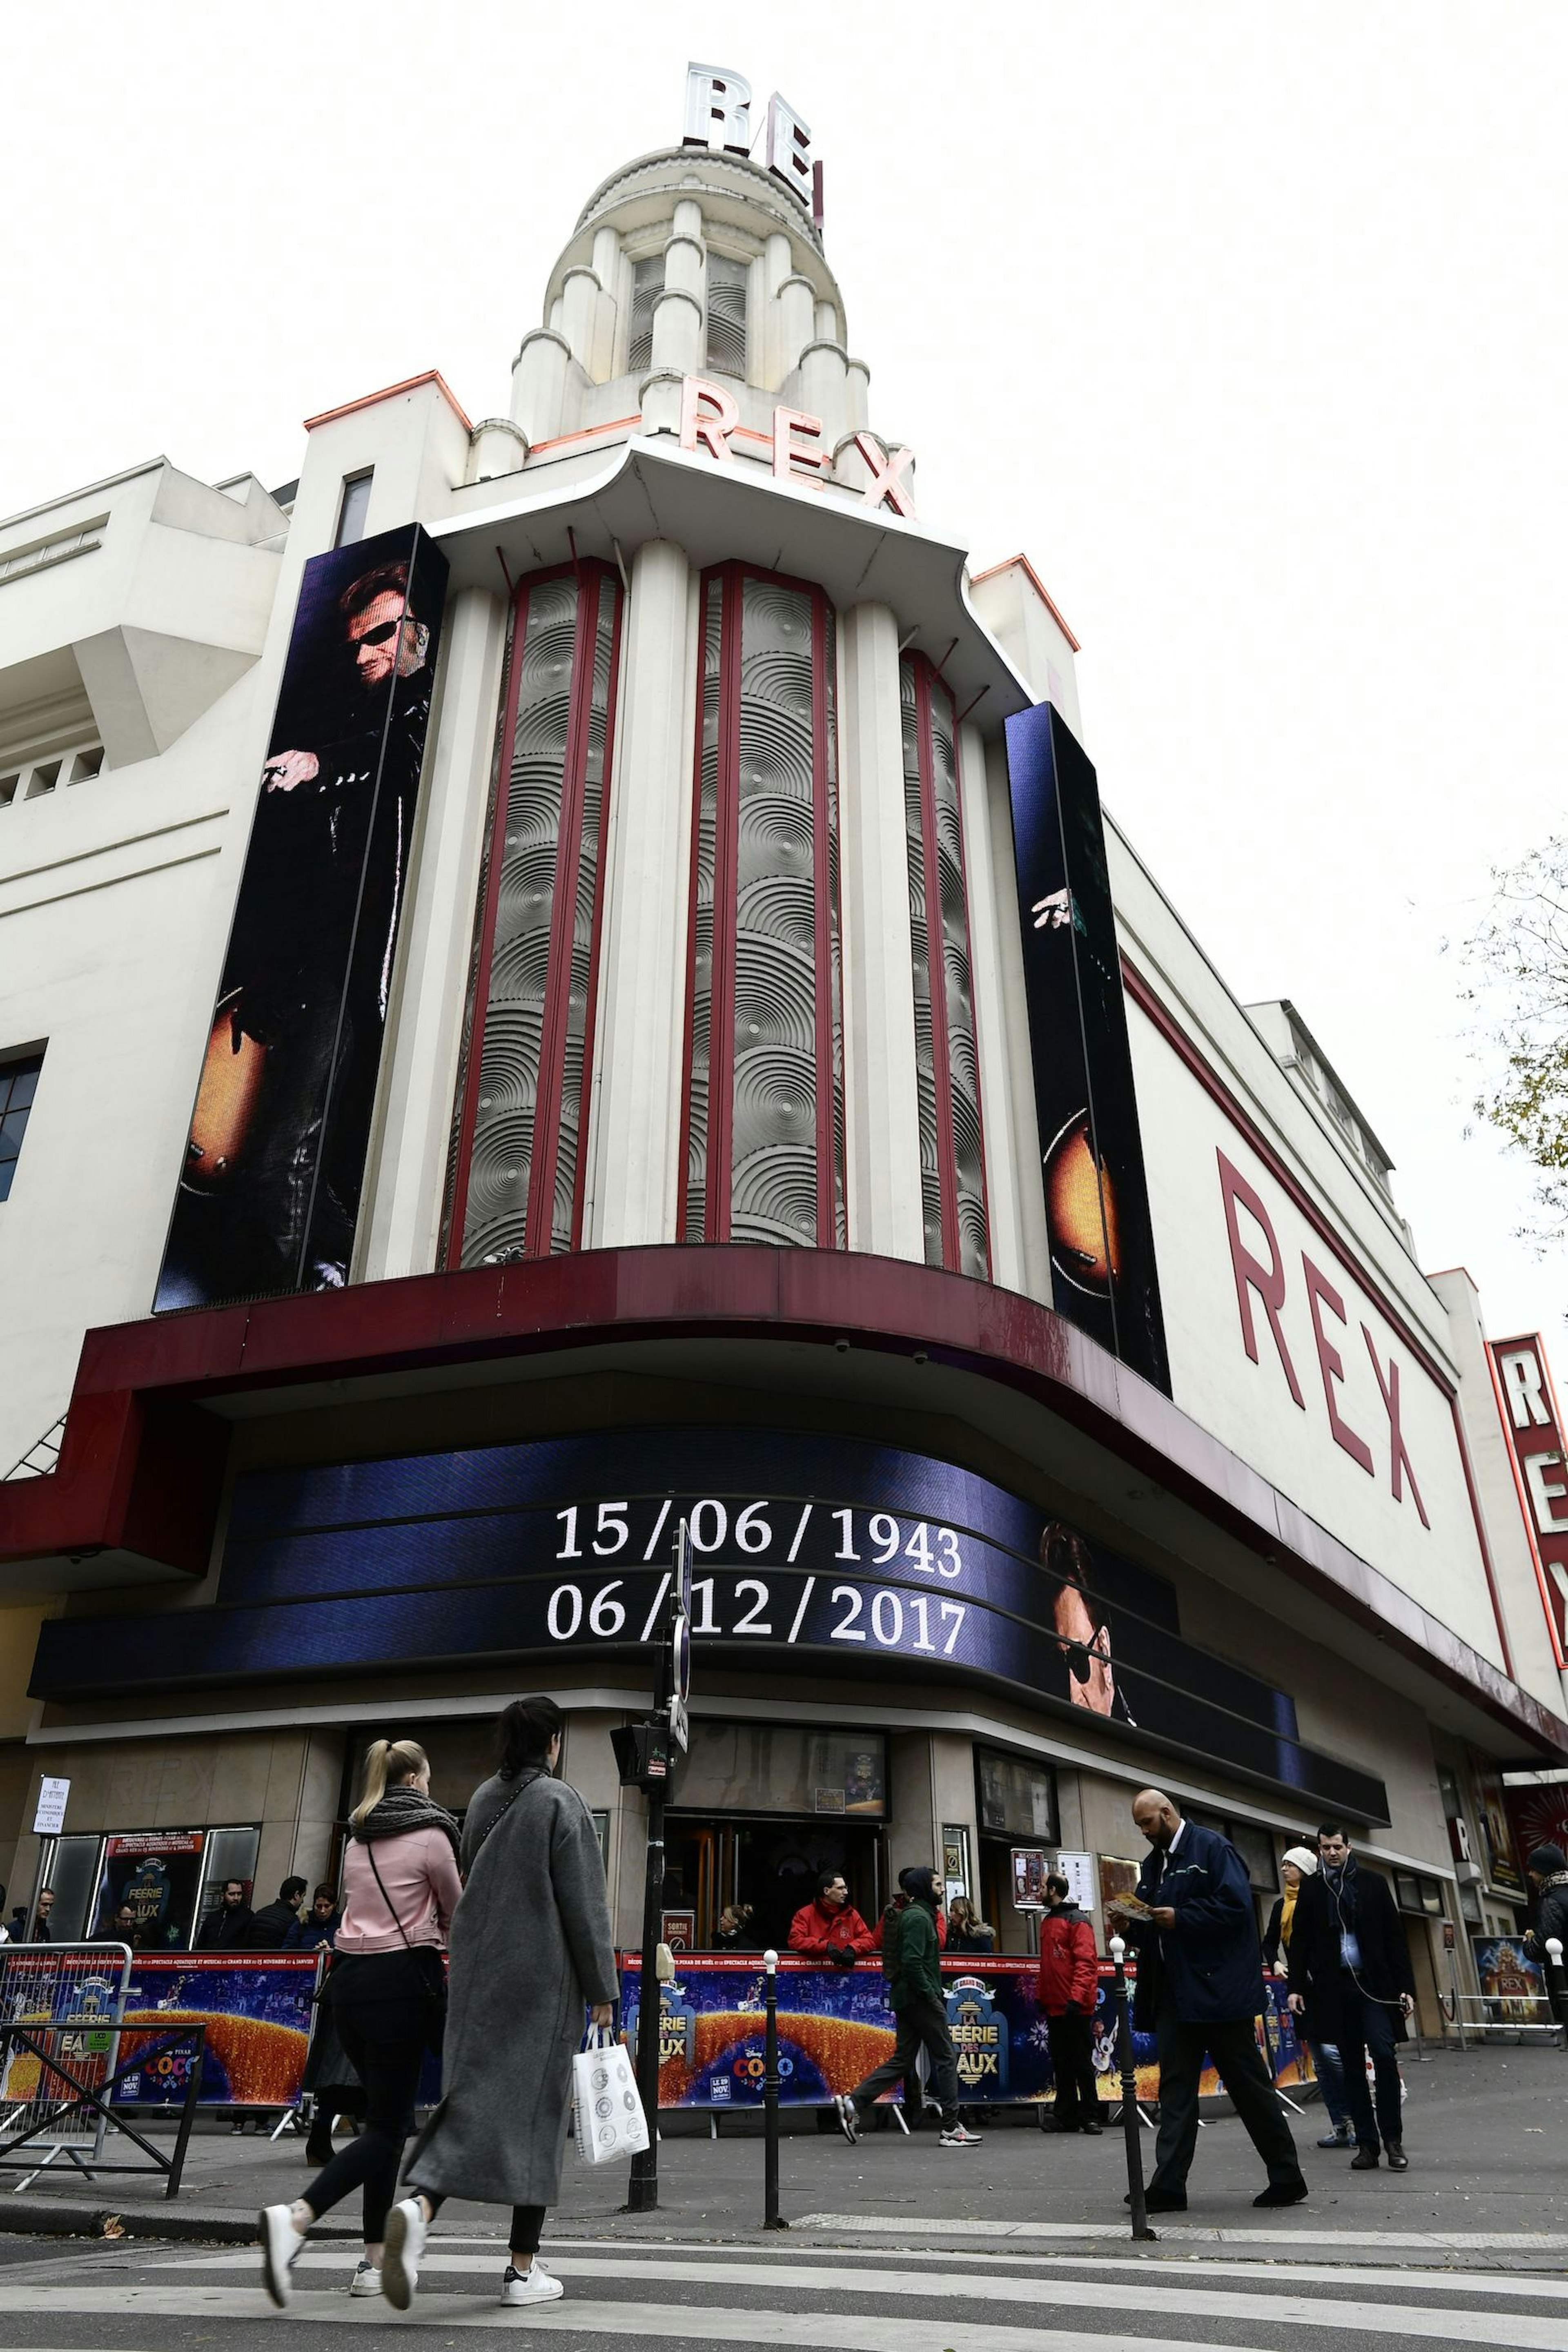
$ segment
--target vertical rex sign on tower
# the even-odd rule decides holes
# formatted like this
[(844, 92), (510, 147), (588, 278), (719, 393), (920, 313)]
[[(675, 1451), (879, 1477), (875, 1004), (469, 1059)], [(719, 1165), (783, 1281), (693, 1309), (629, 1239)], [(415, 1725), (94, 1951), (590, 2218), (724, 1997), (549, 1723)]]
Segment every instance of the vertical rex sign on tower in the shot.
[(1006, 745), (1032, 1064), (1056, 1308), (1167, 1394), (1170, 1380), (1104, 835), (1095, 771), (1058, 712), (1047, 703), (1007, 719)]

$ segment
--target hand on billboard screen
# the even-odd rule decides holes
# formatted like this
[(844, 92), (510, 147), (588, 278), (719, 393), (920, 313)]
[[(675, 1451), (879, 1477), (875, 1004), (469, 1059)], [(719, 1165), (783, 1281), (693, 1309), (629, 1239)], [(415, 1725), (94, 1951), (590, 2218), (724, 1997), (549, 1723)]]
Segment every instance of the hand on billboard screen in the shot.
[(270, 757), (265, 764), (263, 773), (267, 790), (289, 792), (300, 785), (314, 781), (319, 773), (320, 762), (316, 754), (309, 751), (289, 751)]
[(1034, 902), (1031, 910), (1035, 919), (1035, 929), (1058, 929), (1067, 926), (1071, 920), (1070, 891), (1064, 887)]

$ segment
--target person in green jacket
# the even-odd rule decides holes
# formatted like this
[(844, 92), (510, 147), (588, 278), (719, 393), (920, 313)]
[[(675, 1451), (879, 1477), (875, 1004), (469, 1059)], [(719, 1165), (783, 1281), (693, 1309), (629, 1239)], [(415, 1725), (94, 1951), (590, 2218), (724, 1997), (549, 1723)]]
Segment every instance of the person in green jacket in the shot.
[(948, 2026), (940, 1971), (937, 1925), (939, 1882), (931, 1866), (912, 1866), (900, 1873), (899, 1884), (909, 1901), (901, 1910), (890, 1907), (884, 1925), (883, 1963), (897, 2028), (894, 2052), (848, 2094), (836, 2095), (835, 2105), (840, 2125), (851, 2146), (858, 2141), (867, 2116), (879, 2097), (911, 2072), (920, 2050), (926, 2050), (942, 2116), (941, 2147), (954, 2147), (979, 2144), (979, 2137), (960, 2123), (955, 2052)]

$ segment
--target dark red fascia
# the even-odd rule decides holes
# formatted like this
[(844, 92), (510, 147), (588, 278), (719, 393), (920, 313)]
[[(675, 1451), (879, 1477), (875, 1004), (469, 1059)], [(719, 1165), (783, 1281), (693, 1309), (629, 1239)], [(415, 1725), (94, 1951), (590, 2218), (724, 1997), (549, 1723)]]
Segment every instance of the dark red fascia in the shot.
[(202, 1409), (228, 1396), (649, 1339), (693, 1338), (835, 1342), (938, 1362), (1016, 1388), (1156, 1481), (1266, 1559), (1481, 1706), (1521, 1739), (1556, 1754), (1568, 1749), (1568, 1727), (1298, 1508), (1165, 1397), (1047, 1307), (1013, 1292), (924, 1265), (854, 1254), (754, 1245), (659, 1246), (574, 1254), (194, 1311), (92, 1330), (85, 1338), (57, 1470), (47, 1477), (0, 1485), (0, 1570), (7, 1562), (118, 1550), (157, 1570), (203, 1575), (209, 1566), (229, 1431), (223, 1415)]

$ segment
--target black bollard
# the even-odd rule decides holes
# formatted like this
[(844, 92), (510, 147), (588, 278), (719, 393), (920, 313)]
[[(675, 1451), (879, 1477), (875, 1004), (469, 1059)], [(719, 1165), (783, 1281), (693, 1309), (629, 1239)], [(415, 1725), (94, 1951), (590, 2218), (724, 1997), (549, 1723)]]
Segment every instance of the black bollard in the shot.
[(764, 2097), (764, 2230), (776, 2231), (788, 2228), (779, 2213), (779, 2076), (777, 2026), (777, 1950), (770, 1948), (763, 1956), (765, 1976)]
[(1137, 2095), (1136, 2070), (1125, 1969), (1126, 1945), (1121, 1936), (1113, 1936), (1109, 1946), (1114, 1967), (1118, 2053), (1132, 2238), (1136, 2240), (1154, 2240), (1157, 2234), (1148, 2224), (1140, 2140), (1141, 2123)]

